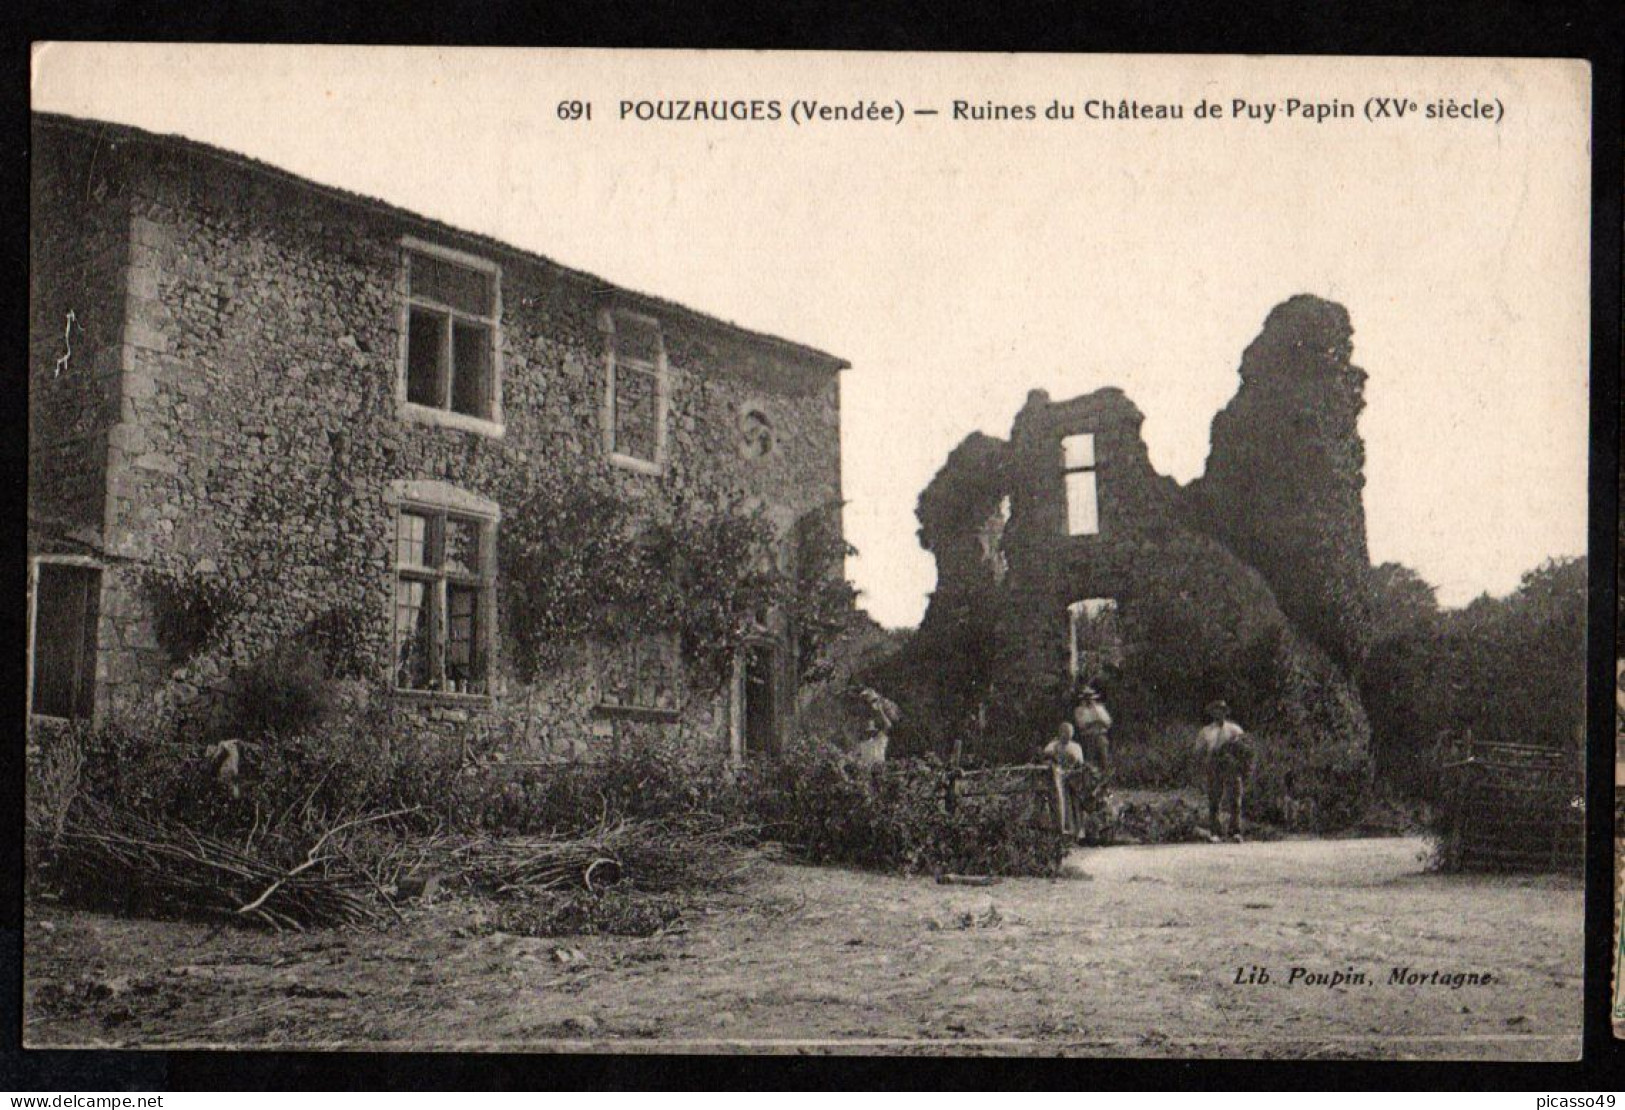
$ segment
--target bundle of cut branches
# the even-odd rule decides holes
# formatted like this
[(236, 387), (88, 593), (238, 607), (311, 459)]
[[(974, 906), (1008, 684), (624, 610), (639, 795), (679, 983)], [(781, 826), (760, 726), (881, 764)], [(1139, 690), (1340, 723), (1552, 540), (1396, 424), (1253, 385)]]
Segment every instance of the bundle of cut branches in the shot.
[(607, 820), (595, 828), (578, 835), (466, 840), (448, 847), (442, 865), (474, 890), (497, 896), (568, 888), (598, 891), (617, 885), (652, 893), (715, 891), (733, 888), (751, 866), (752, 857), (742, 843), (754, 831), (751, 827), (695, 818), (672, 822)]
[(51, 849), (54, 873), (75, 894), (92, 901), (297, 930), (309, 926), (378, 924), (385, 912), (374, 884), (337, 852), (335, 839), (348, 829), (397, 816), (400, 812), (372, 815), (338, 823), (322, 831), (303, 853), (277, 838), (263, 836), (257, 845), (237, 846), (176, 824), (162, 823), (80, 796), (54, 833)]

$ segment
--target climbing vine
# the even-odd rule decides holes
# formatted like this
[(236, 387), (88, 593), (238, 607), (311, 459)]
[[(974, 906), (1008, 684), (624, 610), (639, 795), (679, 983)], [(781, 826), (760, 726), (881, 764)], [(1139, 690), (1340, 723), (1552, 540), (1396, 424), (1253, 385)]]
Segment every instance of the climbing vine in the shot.
[(763, 513), (732, 504), (718, 507), (681, 503), (654, 520), (607, 486), (544, 484), (531, 488), (505, 523), (500, 559), (508, 630), (522, 677), (529, 681), (558, 666), (574, 646), (592, 637), (617, 642), (652, 632), (676, 633), (692, 681), (713, 690), (726, 679), (734, 650), (775, 611), (787, 617), (811, 659), (841, 625), (855, 598), (830, 550), (843, 559), (847, 549), (829, 520), (797, 526), (792, 567), (782, 565), (775, 528)]
[(152, 567), (141, 571), (141, 583), (152, 607), (154, 635), (160, 645), (176, 664), (184, 663), (217, 640), (227, 623), (242, 607), (242, 600), (221, 577), (197, 571), (184, 571)]

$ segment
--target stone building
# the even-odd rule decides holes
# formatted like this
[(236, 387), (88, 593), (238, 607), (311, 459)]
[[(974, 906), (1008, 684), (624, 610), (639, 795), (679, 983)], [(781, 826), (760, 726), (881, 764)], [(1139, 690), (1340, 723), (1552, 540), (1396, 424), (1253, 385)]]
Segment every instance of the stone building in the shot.
[[(783, 529), (840, 502), (839, 358), (585, 275), (528, 252), (196, 142), (94, 122), (40, 114), (34, 117), (29, 478), (29, 711), (32, 718), (115, 718), (183, 713), (229, 685), (236, 671), (328, 621), (349, 620), (373, 652), (366, 684), (441, 730), (520, 717), (538, 758), (578, 753), (648, 731), (738, 755), (779, 744), (793, 715), (793, 635), (772, 618), (736, 661), (720, 694), (694, 691), (667, 636), (593, 645), (535, 683), (520, 683), (503, 632), (504, 587), (497, 558), (515, 477), (543, 473), (598, 483), (654, 518), (674, 503), (756, 505)], [(163, 615), (150, 583), (166, 575), (232, 596), (230, 615), (204, 648), (182, 659), (161, 644)]]
[[(1034, 390), (1004, 440), (976, 433), (957, 447), (919, 499), (920, 541), (937, 559), (938, 583), (915, 639), (881, 674), (915, 710), (912, 716), (939, 731), (990, 735), (1017, 755), (1057, 719), (1068, 687), (1078, 679), (1104, 684), (1127, 734), (1149, 735), (1165, 724), (1197, 721), (1206, 700), (1225, 696), (1252, 727), (1363, 750), (1370, 732), (1353, 677), (1368, 620), (1362, 585), (1369, 573), (1362, 494), (1362, 449), (1356, 428), (1365, 373), (1349, 365), (1351, 329), (1342, 307), (1302, 295), (1276, 307), (1242, 362), (1240, 393), (1214, 421), (1208, 472), (1186, 488), (1154, 470), (1141, 434), (1142, 413), (1121, 390), (1110, 388), (1062, 402)], [(946, 738), (926, 735), (916, 742), (936, 747)]]

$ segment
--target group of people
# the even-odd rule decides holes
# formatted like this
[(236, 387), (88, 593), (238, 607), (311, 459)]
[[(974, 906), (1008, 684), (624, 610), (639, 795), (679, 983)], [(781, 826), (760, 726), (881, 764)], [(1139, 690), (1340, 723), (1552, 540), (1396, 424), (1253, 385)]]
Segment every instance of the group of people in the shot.
[[(1110, 736), (1113, 720), (1098, 691), (1087, 681), (1075, 686), (1065, 718), (1057, 724), (1054, 736), (1042, 749), (1042, 759), (1056, 768), (1061, 828), (1083, 844), (1109, 843), (1120, 812), (1111, 792), (1113, 769)], [(1197, 732), (1195, 753), (1207, 796), (1209, 838), (1216, 843), (1225, 837), (1220, 815), (1228, 817), (1228, 837), (1236, 841), (1242, 840), (1242, 807), (1246, 784), (1256, 766), (1256, 749), (1245, 730), (1230, 718), (1230, 707), (1222, 700), (1214, 700), (1205, 707), (1206, 724)], [(890, 732), (901, 716), (898, 705), (871, 687), (860, 691), (866, 718), (864, 736), (852, 753), (858, 765), (875, 769), (885, 762)]]
[[(1061, 786), (1059, 801), (1063, 831), (1075, 835), (1080, 843), (1099, 844), (1110, 842), (1119, 812), (1110, 790), (1113, 771), (1109, 733), (1113, 721), (1094, 686), (1084, 683), (1075, 688), (1068, 717), (1057, 724), (1055, 735), (1043, 748), (1043, 759), (1056, 768)], [(1241, 815), (1245, 788), (1256, 763), (1256, 749), (1244, 729), (1229, 717), (1230, 708), (1223, 700), (1214, 700), (1205, 707), (1207, 722), (1196, 737), (1196, 755), (1207, 795), (1209, 839), (1218, 843), (1224, 836), (1220, 821), (1222, 809), (1228, 818), (1228, 836), (1235, 841), (1243, 840)]]

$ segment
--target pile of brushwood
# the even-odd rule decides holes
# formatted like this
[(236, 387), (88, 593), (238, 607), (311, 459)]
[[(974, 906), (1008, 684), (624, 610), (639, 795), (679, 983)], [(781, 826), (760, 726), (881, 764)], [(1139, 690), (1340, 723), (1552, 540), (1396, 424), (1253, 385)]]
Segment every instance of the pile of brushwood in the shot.
[(1066, 854), (1061, 838), (1032, 820), (1031, 806), (998, 800), (953, 808), (946, 804), (944, 767), (929, 760), (900, 760), (876, 770), (858, 767), (832, 744), (808, 744), (742, 770), (673, 745), (632, 746), (592, 761), (508, 768), (443, 745), (414, 749), (411, 731), (382, 720), (307, 728), (284, 738), (266, 730), (242, 746), (239, 772), (227, 782), (203, 743), (106, 728), (78, 728), (36, 740), (28, 761), (27, 858), (31, 896), (112, 910), (283, 929), (386, 925), (440, 895), (466, 899), (506, 932), (648, 934), (679, 928), (684, 913), (744, 892), (751, 865), (769, 843), (808, 862), (841, 864), (903, 874), (1056, 875)]
[(456, 791), (444, 795), (438, 813), (426, 803), (383, 807), (409, 792), (387, 790), (360, 796), (326, 788), (339, 766), (315, 776), (298, 776), (299, 792), (286, 783), (245, 780), (237, 794), (223, 792), (194, 754), (176, 745), (126, 745), (125, 738), (68, 733), (50, 738), (31, 754), (27, 814), (28, 880), (34, 897), (123, 912), (284, 929), (386, 925), (407, 907), (444, 892), (499, 906), (504, 915), (542, 917), (562, 931), (646, 933), (669, 928), (692, 901), (740, 888), (753, 860), (754, 826), (696, 810), (627, 817), (599, 796), (591, 819), (575, 802), (582, 784), (568, 784), (573, 806), (557, 826), (519, 831), (450, 820), (458, 809)]

